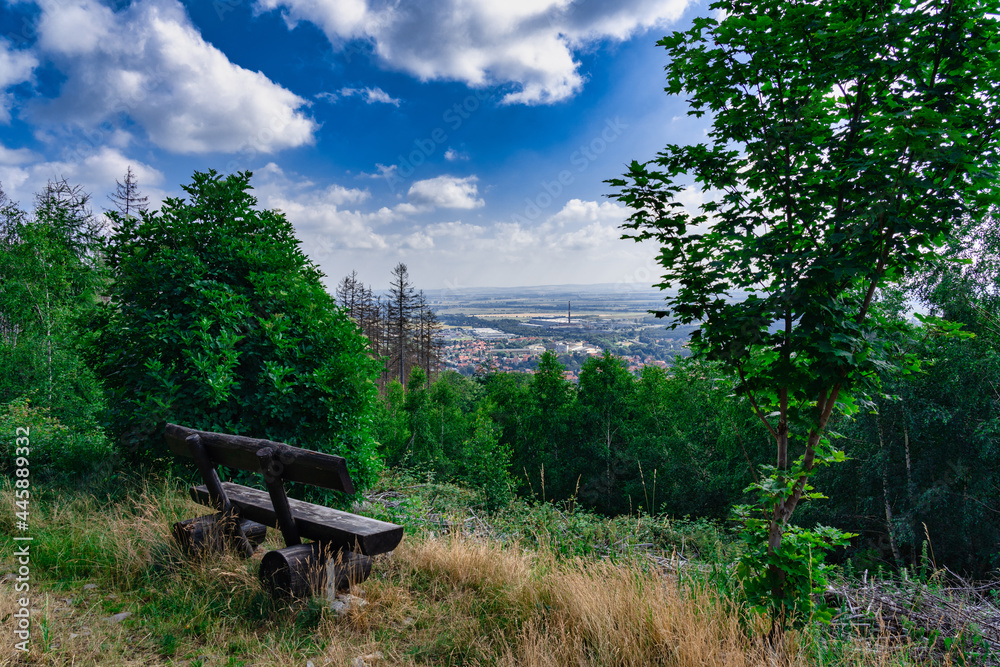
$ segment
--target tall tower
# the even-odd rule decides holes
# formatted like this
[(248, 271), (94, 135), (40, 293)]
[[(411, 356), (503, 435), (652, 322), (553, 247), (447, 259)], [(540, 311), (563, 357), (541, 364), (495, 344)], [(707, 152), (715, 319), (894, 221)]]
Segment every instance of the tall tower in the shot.
[(571, 324), (571, 301), (568, 301), (568, 306), (567, 325)]

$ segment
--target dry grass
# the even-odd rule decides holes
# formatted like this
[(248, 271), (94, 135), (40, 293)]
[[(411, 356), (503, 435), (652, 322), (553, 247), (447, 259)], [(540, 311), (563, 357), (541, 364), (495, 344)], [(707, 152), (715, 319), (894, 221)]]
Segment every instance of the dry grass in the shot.
[[(368, 603), (341, 617), (316, 601), (286, 605), (267, 599), (255, 577), (263, 548), (249, 562), (230, 556), (216, 556), (192, 563), (178, 554), (168, 532), (173, 521), (202, 511), (172, 485), (147, 488), (122, 502), (103, 505), (85, 496), (62, 498), (42, 496), (32, 508), (32, 637), (28, 665), (306, 665), (370, 665), (482, 665), (559, 667), (602, 666), (803, 666), (816, 664), (873, 667), (913, 664), (860, 638), (832, 644), (829, 635), (788, 633), (779, 653), (766, 647), (746, 625), (744, 611), (709, 585), (680, 581), (640, 559), (621, 561), (561, 559), (546, 550), (532, 550), (461, 535), (438, 538), (408, 536), (393, 555), (377, 558), (372, 578), (352, 591)], [(6, 629), (16, 604), (11, 582), (0, 584), (0, 616)], [(11, 654), (7, 640), (0, 654), (0, 664), (21, 664), (25, 657)], [(0, 489), (0, 504), (11, 506), (10, 486)], [(280, 537), (272, 530), (265, 548), (280, 547)], [(122, 611), (132, 615), (118, 623), (107, 620)], [(4, 554), (2, 574), (11, 560)]]
[[(372, 603), (353, 624), (365, 627), (399, 626), (409, 620), (412, 631), (402, 645), (417, 651), (421, 663), (551, 667), (610, 666), (793, 667), (817, 664), (816, 652), (808, 649), (809, 637), (791, 631), (777, 651), (761, 640), (766, 623), (759, 619), (757, 628), (747, 627), (745, 611), (704, 584), (681, 583), (640, 560), (616, 563), (608, 561), (558, 560), (546, 552), (529, 552), (460, 536), (405, 543), (385, 565), (382, 577), (367, 586)], [(887, 646), (878, 652), (859, 638), (846, 642), (836, 664), (878, 667), (909, 664)], [(434, 655), (433, 638), (448, 636), (451, 653)], [(383, 664), (415, 664), (397, 654)]]

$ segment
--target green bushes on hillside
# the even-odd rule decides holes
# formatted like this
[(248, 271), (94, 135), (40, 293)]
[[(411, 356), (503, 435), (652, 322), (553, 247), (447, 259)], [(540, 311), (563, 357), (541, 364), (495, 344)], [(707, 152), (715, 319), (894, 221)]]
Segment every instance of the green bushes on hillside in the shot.
[(112, 277), (110, 300), (97, 317), (91, 359), (109, 395), (111, 432), (131, 453), (148, 459), (162, 453), (161, 428), (167, 420), (200, 429), (260, 437), (344, 455), (359, 490), (370, 485), (381, 465), (370, 434), (377, 362), (368, 356), (365, 340), (323, 287), (319, 269), (302, 253), (290, 222), (281, 213), (259, 210), (249, 188), (250, 172), (223, 177), (213, 172), (195, 173), (191, 184), (182, 187), (191, 199), (168, 198), (158, 212), (143, 212), (139, 218), (108, 214), (118, 227), (108, 243), (107, 263)]
[(745, 407), (731, 398), (731, 382), (718, 375), (711, 364), (682, 361), (670, 370), (647, 366), (638, 377), (629, 372), (622, 360), (607, 354), (584, 362), (578, 386), (565, 379), (555, 353), (544, 353), (535, 374), (486, 373), (473, 380), (447, 370), (427, 389), (420, 381), (390, 388), (376, 418), (376, 435), (388, 462), (430, 470), (441, 478), (471, 481), (468, 444), (486, 412), (498, 428), (498, 443), (510, 450), (509, 476), (516, 491), (555, 500), (576, 497), (585, 504), (608, 514), (663, 511), (679, 516), (690, 514), (722, 518), (754, 477), (745, 454), (756, 454), (766, 445), (763, 430)]

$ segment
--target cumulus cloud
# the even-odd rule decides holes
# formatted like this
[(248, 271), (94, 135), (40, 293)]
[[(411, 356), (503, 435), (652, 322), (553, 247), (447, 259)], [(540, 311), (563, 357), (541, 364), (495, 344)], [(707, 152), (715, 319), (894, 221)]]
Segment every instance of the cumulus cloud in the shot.
[(456, 161), (461, 160), (466, 161), (470, 159), (468, 153), (456, 151), (455, 149), (449, 147), (444, 154), (444, 158), (448, 161)]
[(627, 219), (628, 209), (620, 205), (612, 202), (603, 202), (585, 201), (578, 199), (573, 199), (566, 202), (562, 209), (550, 218), (549, 222), (560, 228), (572, 223), (593, 223), (615, 228)]
[(151, 208), (158, 208), (166, 194), (160, 187), (164, 180), (164, 175), (158, 170), (140, 161), (128, 157), (115, 148), (103, 147), (80, 160), (66, 161), (40, 161), (38, 155), (24, 149), (9, 149), (0, 145), (0, 182), (11, 199), (26, 205), (33, 200), (34, 195), (42, 190), (48, 181), (65, 179), (72, 185), (79, 185), (92, 196), (91, 203), (96, 211), (112, 207), (106, 196), (115, 190), (116, 182), (123, 179), (127, 169), (131, 167), (142, 193), (148, 197)]
[(483, 206), (483, 200), (477, 198), (476, 176), (461, 178), (444, 176), (415, 183), (409, 194), (409, 199), (392, 206), (382, 206), (375, 210), (365, 210), (365, 205), (370, 204), (371, 195), (367, 189), (350, 188), (337, 184), (321, 186), (297, 174), (289, 174), (273, 162), (256, 171), (254, 183), (255, 193), (262, 207), (281, 210), (294, 225), (303, 242), (305, 251), (311, 255), (330, 256), (353, 250), (377, 252), (387, 252), (401, 248), (416, 251), (425, 251), (436, 247), (436, 238), (446, 238), (456, 242), (478, 237), (482, 228), (460, 222), (445, 222), (421, 226), (413, 224), (413, 216), (441, 208), (470, 209)]
[(401, 247), (416, 250), (426, 250), (434, 247), (434, 241), (432, 236), (423, 230), (419, 230), (405, 236), (400, 243)]
[(377, 233), (372, 226), (372, 216), (353, 210), (346, 210), (317, 198), (286, 198), (279, 196), (272, 196), (262, 202), (270, 209), (278, 209), (283, 212), (296, 228), (308, 245), (316, 247), (322, 252), (328, 252), (335, 248), (358, 249), (384, 249), (388, 245), (384, 235)]
[(478, 225), (471, 224), (460, 221), (450, 221), (431, 224), (426, 227), (425, 231), (433, 237), (451, 237), (461, 239), (468, 239), (481, 236), (484, 232), (484, 228)]
[(423, 227), (423, 232), (433, 240), (433, 246), (418, 248), (407, 245), (406, 261), (423, 275), (440, 278), (446, 286), (558, 284), (565, 283), (631, 283), (648, 286), (657, 274), (655, 244), (638, 244), (621, 241), (619, 225), (627, 217), (628, 209), (611, 202), (599, 202), (574, 199), (546, 217), (530, 221), (521, 217), (481, 225), (458, 221), (434, 223)]
[(39, 64), (38, 59), (32, 54), (26, 51), (12, 50), (9, 41), (0, 38), (0, 123), (9, 123), (11, 119), (11, 110), (13, 103), (13, 96), (8, 92), (9, 88), (30, 79), (34, 70)]
[(289, 176), (276, 164), (270, 163), (255, 173), (254, 188), (261, 207), (281, 210), (294, 226), (307, 247), (307, 253), (328, 253), (338, 249), (385, 249), (388, 245), (385, 236), (375, 231), (374, 227), (392, 216), (391, 212), (366, 213), (344, 207), (363, 203), (371, 197), (368, 191), (333, 184), (322, 188), (294, 174)]
[(386, 66), (410, 73), (422, 80), (458, 80), (475, 87), (491, 85), (511, 85), (515, 88), (504, 96), (503, 103), (543, 104), (557, 102), (575, 94), (585, 82), (573, 53), (603, 39), (624, 40), (638, 32), (665, 25), (678, 19), (691, 0), (621, 0), (612, 4), (601, 0), (538, 0), (500, 3), (495, 0), (438, 0), (408, 3), (388, 3), (377, 0), (256, 0), (260, 10), (280, 10), (290, 28), (300, 21), (309, 21), (321, 28), (337, 49), (354, 39), (372, 41), (375, 55)]
[(27, 148), (10, 149), (4, 146), (0, 145), (0, 164), (5, 165), (19, 165), (39, 161), (39, 155)]
[(49, 172), (52, 178), (65, 178), (69, 181), (95, 185), (110, 184), (108, 188), (113, 189), (116, 179), (121, 181), (130, 165), (140, 186), (153, 186), (162, 184), (164, 177), (160, 171), (150, 166), (127, 157), (116, 149), (105, 147), (79, 161), (65, 162), (55, 161), (36, 164), (32, 168), (39, 172)]
[(485, 206), (485, 201), (478, 197), (477, 176), (471, 176), (462, 178), (446, 175), (442, 175), (434, 178), (417, 181), (409, 188), (407, 195), (411, 202), (417, 206), (429, 209), (434, 208), (473, 209)]
[[(389, 270), (397, 261), (405, 261), (422, 287), (465, 285), (507, 285), (615, 282), (649, 285), (657, 274), (655, 246), (620, 241), (620, 226), (629, 210), (616, 203), (574, 199), (536, 219), (482, 221), (475, 177), (444, 176), (415, 183), (409, 200), (382, 207), (365, 188), (319, 183), (270, 163), (255, 170), (254, 191), (262, 208), (281, 210), (294, 225), (303, 249), (329, 277), (328, 288), (349, 271), (357, 270), (363, 281), (379, 288), (387, 284)], [(474, 221), (461, 218), (474, 215)]]
[(58, 98), (39, 107), (42, 118), (61, 125), (93, 126), (129, 118), (144, 129), (154, 144), (177, 153), (233, 152), (238, 151), (267, 153), (311, 143), (318, 124), (301, 111), (310, 102), (268, 79), (264, 74), (239, 67), (202, 37), (178, 0), (138, 0), (118, 13), (94, 0), (39, 0), (42, 12), (37, 25), (39, 51), (53, 60), (67, 77)]
[(619, 226), (627, 217), (629, 210), (615, 203), (587, 201), (572, 198), (561, 210), (534, 224), (525, 219), (497, 222), (485, 234), (474, 240), (480, 250), (510, 261), (562, 263), (570, 264), (584, 260), (598, 263), (610, 259), (628, 246), (619, 244), (621, 233)]

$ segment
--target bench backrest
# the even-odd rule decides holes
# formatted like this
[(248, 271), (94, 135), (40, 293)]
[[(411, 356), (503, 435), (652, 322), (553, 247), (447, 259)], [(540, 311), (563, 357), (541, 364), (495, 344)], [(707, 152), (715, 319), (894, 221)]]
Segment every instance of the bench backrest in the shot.
[(251, 472), (260, 472), (260, 463), (256, 452), (267, 446), (275, 450), (277, 461), (283, 466), (279, 476), (285, 481), (298, 482), (353, 494), (354, 486), (347, 469), (346, 460), (342, 457), (308, 450), (272, 441), (233, 435), (201, 431), (174, 424), (166, 424), (165, 439), (174, 455), (194, 457), (185, 439), (192, 434), (198, 435), (212, 463)]

